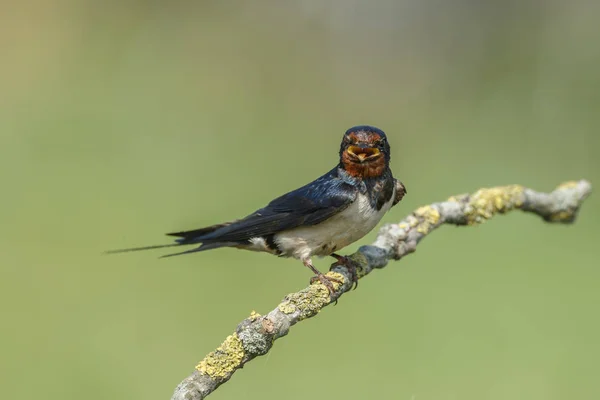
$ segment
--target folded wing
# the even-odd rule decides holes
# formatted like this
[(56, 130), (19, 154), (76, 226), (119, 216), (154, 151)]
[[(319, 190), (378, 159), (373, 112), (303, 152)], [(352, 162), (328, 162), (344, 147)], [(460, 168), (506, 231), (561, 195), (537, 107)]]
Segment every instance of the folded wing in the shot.
[(168, 234), (180, 237), (177, 241), (181, 244), (203, 243), (205, 246), (212, 243), (244, 243), (255, 237), (264, 237), (301, 226), (316, 225), (347, 208), (356, 198), (357, 190), (354, 186), (336, 177), (333, 171), (319, 179), (301, 188), (286, 194), (274, 200), (265, 207), (240, 220), (234, 222), (196, 230)]

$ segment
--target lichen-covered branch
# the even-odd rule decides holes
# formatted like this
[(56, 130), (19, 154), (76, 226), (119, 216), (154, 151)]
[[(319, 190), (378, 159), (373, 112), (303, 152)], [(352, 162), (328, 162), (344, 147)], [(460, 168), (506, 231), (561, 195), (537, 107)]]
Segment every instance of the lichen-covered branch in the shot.
[[(432, 231), (443, 224), (462, 225), (477, 225), (496, 215), (518, 209), (540, 215), (545, 221), (557, 223), (573, 223), (583, 201), (591, 192), (591, 184), (585, 180), (562, 183), (552, 193), (541, 193), (516, 185), (483, 189), (471, 194), (454, 196), (445, 201), (421, 207), (398, 223), (383, 226), (373, 245), (363, 246), (350, 257), (360, 265), (358, 273), (360, 279), (376, 268), (384, 268), (390, 259), (397, 260), (415, 251), (418, 243)], [(252, 359), (268, 352), (277, 338), (287, 335), (291, 326), (302, 320), (316, 315), (320, 310), (334, 301), (352, 286), (350, 272), (343, 266), (336, 266), (327, 274), (344, 283), (334, 283), (335, 294), (331, 298), (327, 288), (318, 281), (299, 292), (288, 294), (275, 309), (262, 316), (254, 312), (237, 326), (236, 330), (217, 349), (206, 356), (196, 367), (193, 373), (178, 385), (173, 395), (172, 400), (196, 400), (203, 399), (223, 383), (229, 380), (234, 373)]]

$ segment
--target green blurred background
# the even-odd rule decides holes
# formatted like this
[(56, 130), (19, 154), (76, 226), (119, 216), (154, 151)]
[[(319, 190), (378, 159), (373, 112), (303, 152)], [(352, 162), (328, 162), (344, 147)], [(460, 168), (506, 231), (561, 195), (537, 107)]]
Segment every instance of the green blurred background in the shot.
[[(309, 182), (335, 165), (342, 132), (355, 124), (373, 124), (387, 131), (392, 148), (392, 170), (408, 186), (409, 194), (383, 221), (398, 221), (418, 206), (482, 187), (518, 183), (547, 192), (563, 181), (584, 178), (600, 183), (600, 50), (599, 3), (588, 1), (375, 1), (337, 0), (185, 2), (36, 0), (0, 4), (0, 128), (2, 196), (0, 240), (2, 252), (0, 358), (0, 398), (165, 399), (204, 355), (215, 348), (253, 310), (265, 314), (287, 293), (305, 287), (311, 274), (297, 261), (228, 249), (159, 261), (160, 252), (104, 256), (102, 250), (165, 242), (164, 232), (199, 227), (246, 215), (276, 196)], [(410, 400), (599, 399), (600, 347), (598, 243), (600, 216), (598, 196), (590, 197), (574, 226), (549, 225), (532, 215), (513, 213), (476, 228), (442, 228), (421, 244), (417, 253), (372, 274), (353, 292), (315, 318), (299, 324), (264, 357), (256, 359), (210, 397), (216, 399), (395, 399)], [(376, 231), (344, 251), (348, 253), (375, 239)], [(319, 260), (316, 266), (325, 270), (332, 260)]]

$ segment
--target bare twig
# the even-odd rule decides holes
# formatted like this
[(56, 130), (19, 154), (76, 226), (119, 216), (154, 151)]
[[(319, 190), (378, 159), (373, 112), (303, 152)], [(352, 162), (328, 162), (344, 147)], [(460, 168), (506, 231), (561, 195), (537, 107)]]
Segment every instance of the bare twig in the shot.
[[(443, 224), (464, 225), (477, 225), (496, 215), (516, 209), (534, 213), (542, 217), (545, 221), (559, 223), (573, 223), (583, 201), (591, 192), (591, 184), (585, 180), (562, 183), (552, 193), (541, 193), (516, 185), (477, 190), (474, 194), (454, 196), (446, 201), (421, 207), (398, 223), (383, 226), (373, 245), (363, 246), (350, 257), (360, 265), (359, 278), (364, 277), (374, 269), (385, 267), (390, 259), (397, 260), (415, 251), (418, 243), (433, 230)], [(328, 274), (344, 284), (334, 284), (335, 294), (331, 299), (328, 289), (318, 281), (299, 292), (288, 294), (276, 308), (263, 316), (254, 312), (239, 324), (235, 332), (227, 338), (217, 349), (206, 356), (196, 367), (193, 373), (178, 385), (173, 395), (172, 400), (197, 400), (205, 398), (223, 383), (228, 381), (236, 371), (257, 356), (266, 354), (271, 348), (274, 340), (287, 334), (291, 326), (304, 319), (314, 316), (352, 286), (351, 273), (343, 266), (335, 266)]]

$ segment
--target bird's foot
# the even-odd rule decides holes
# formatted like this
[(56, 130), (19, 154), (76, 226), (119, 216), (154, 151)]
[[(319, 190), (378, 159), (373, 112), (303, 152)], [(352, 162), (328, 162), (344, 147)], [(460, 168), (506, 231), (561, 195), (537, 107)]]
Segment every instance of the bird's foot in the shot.
[(328, 289), (331, 299), (335, 299), (335, 304), (337, 304), (337, 298), (340, 296), (337, 296), (333, 283), (337, 283), (341, 285), (344, 283), (339, 280), (329, 276), (327, 276), (322, 273), (313, 266), (310, 259), (303, 260), (304, 265), (311, 269), (311, 270), (316, 276), (312, 277), (310, 281), (310, 285), (318, 281), (322, 284)]
[(348, 257), (339, 255), (334, 253), (330, 255), (338, 260), (330, 266), (330, 270), (339, 265), (345, 266), (351, 275), (352, 283), (351, 287), (353, 286), (355, 290), (358, 286), (358, 274), (357, 270), (359, 267), (362, 268), (362, 266), (352, 259)]
[[(321, 273), (319, 272), (317, 275), (311, 278), (310, 283), (312, 284), (318, 281), (324, 285), (328, 290), (330, 294), (331, 298), (332, 297), (334, 296), (336, 292), (333, 283), (343, 284), (343, 282), (339, 280)], [(337, 302), (337, 297), (336, 299), (336, 304)]]

